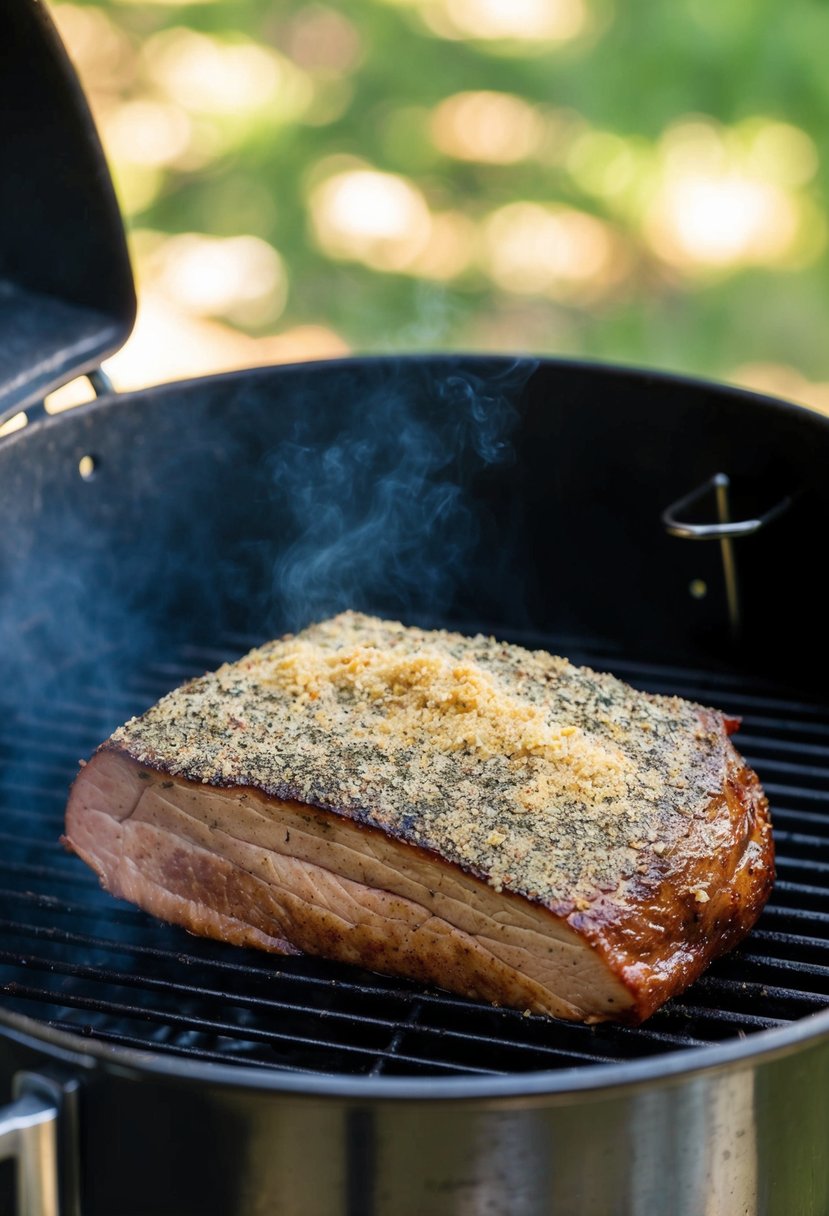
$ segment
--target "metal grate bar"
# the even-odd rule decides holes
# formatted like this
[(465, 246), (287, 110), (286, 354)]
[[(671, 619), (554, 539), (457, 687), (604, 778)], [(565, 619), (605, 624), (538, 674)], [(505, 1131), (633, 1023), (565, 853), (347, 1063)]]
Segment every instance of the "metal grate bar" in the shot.
[(829, 996), (829, 975), (825, 967), (791, 958), (770, 958), (765, 955), (746, 955), (740, 958), (740, 972), (745, 976), (753, 975), (762, 988), (773, 986), (778, 976), (785, 976), (790, 980), (798, 980), (797, 987), (803, 996), (823, 996), (822, 1004), (826, 1003)]
[[(62, 975), (88, 979), (98, 984), (140, 988), (147, 991), (155, 991), (189, 1000), (196, 998), (212, 1000), (266, 1012), (275, 1010), (318, 1017), (320, 1011), (311, 1005), (277, 1001), (263, 996), (253, 997), (247, 994), (234, 993), (213, 989), (200, 985), (177, 982), (148, 975), (142, 975), (100, 967), (29, 955), (26, 960), (27, 972), (41, 971), (53, 976)], [(398, 1033), (405, 1028), (405, 1024), (361, 1013), (350, 1013), (327, 1009), (323, 1011), (327, 1021), (346, 1021), (349, 1025), (362, 1024)], [(0, 963), (13, 964), (19, 962), (19, 957), (12, 951), (0, 950)]]
[(819, 742), (824, 739), (829, 741), (829, 722), (824, 718), (816, 718), (807, 722), (795, 718), (777, 717), (755, 713), (748, 714), (744, 723), (745, 729), (754, 732), (760, 729), (770, 732), (770, 737), (774, 739), (780, 736), (793, 736), (796, 743), (801, 737), (805, 739), (811, 737)]
[(771, 695), (754, 694), (740, 689), (726, 690), (697, 681), (679, 682), (665, 681), (651, 677), (645, 681), (630, 678), (629, 682), (636, 687), (642, 687), (647, 691), (670, 696), (676, 695), (691, 700), (699, 701), (707, 695), (709, 699), (713, 696), (722, 703), (723, 695), (728, 699), (727, 709), (731, 712), (743, 714), (756, 722), (752, 710), (772, 711), (775, 716), (790, 718), (796, 717), (808, 724), (814, 720), (823, 725), (825, 720), (825, 707), (814, 703), (782, 698)]
[[(36, 850), (40, 852), (48, 852), (62, 849), (58, 839), (46, 840), (33, 836), (18, 835), (12, 832), (0, 832), (0, 846), (5, 846), (9, 849), (21, 849), (25, 851)], [(22, 816), (27, 813), (22, 810), (11, 812), (4, 808), (0, 812), (5, 820), (6, 814), (18, 814)]]
[[(194, 1014), (182, 1014), (169, 1009), (159, 1012), (154, 1009), (115, 1001), (101, 1002), (78, 993), (62, 991), (56, 992), (10, 980), (0, 986), (0, 990), (22, 1000), (50, 1005), (55, 1003), (97, 1014), (180, 1027), (190, 1030), (205, 1031), (223, 1038), (240, 1038), (269, 1045), (280, 1044), (290, 1047), (300, 1046), (329, 1049), (357, 1057), (369, 1057), (373, 1060), (386, 1052), (382, 1048), (358, 1046), (340, 1041), (334, 1043), (293, 1033), (288, 1034), (273, 1030), (264, 1031), (249, 1025), (243, 1026)], [(449, 1071), (457, 1071), (455, 1066), (437, 1059), (399, 1053), (394, 1058), (420, 1067), (424, 1066)], [(464, 1071), (484, 1075), (497, 1075), (501, 1071), (466, 1064)]]
[[(167, 1043), (162, 1041), (154, 1041), (151, 1046), (154, 1053), (166, 1054), (224, 1064), (228, 1064), (228, 1057), (224, 1052)], [(127, 1033), (95, 1029), (94, 1036), (97, 1040), (145, 1052), (149, 1048), (146, 1040)], [(47, 1024), (52, 1028), (74, 1034), (83, 1033), (83, 1029), (70, 1022), (51, 1019)], [(304, 1068), (282, 1062), (279, 1071), (307, 1074), (317, 1071), (310, 1068)], [(245, 1058), (245, 1066), (269, 1069), (273, 1067), (272, 1062), (251, 1058)], [(87, 1031), (87, 1036), (91, 1038), (92, 1032), (90, 1027)]]
[(386, 1054), (375, 1061), (370, 1070), (370, 1075), (380, 1075), (384, 1070), (390, 1057), (395, 1057), (400, 1050), (406, 1030), (411, 1028), (418, 1022), (423, 1006), (421, 1001), (415, 1001), (412, 1005), (409, 1014), (403, 1023), (398, 1025), (386, 1049)]
[(794, 948), (822, 953), (829, 960), (829, 941), (824, 938), (808, 938), (804, 935), (791, 933), (777, 933), (773, 930), (758, 927), (741, 949), (740, 957), (749, 958), (757, 946), (777, 947), (787, 955)]
[(815, 879), (829, 873), (829, 863), (806, 858), (792, 858), (778, 855), (776, 865), (778, 875), (784, 876), (794, 876), (801, 873)]
[(798, 988), (784, 987), (763, 982), (709, 977), (705, 977), (698, 981), (697, 992), (716, 994), (720, 1003), (729, 998), (737, 998), (740, 1002), (749, 1001), (756, 1003), (756, 997), (772, 998), (784, 1001), (800, 1002), (805, 1006), (813, 1007), (816, 999)]
[[(697, 697), (704, 689), (755, 693), (768, 702), (781, 698), (790, 702), (802, 703), (800, 689), (786, 687), (743, 671), (739, 672), (724, 668), (702, 670), (698, 667), (644, 658), (631, 658), (610, 648), (600, 650), (592, 644), (586, 646), (575, 638), (566, 651), (572, 661), (584, 662), (598, 669), (599, 661), (609, 663), (611, 671), (632, 683), (634, 679), (651, 683), (668, 680), (672, 685), (684, 682), (695, 689)], [(814, 702), (810, 701), (805, 703), (813, 706)]]
[[(809, 783), (807, 787), (812, 797), (829, 788), (829, 765), (822, 767), (768, 759), (762, 760), (746, 752), (746, 757), (751, 763), (764, 769), (766, 783), (780, 788), (788, 776), (796, 778), (798, 782), (805, 781)], [(799, 785), (793, 788), (798, 790)]]
[[(21, 781), (17, 773), (10, 779), (5, 780), (3, 790), (4, 794), (13, 794), (18, 796), (42, 798), (53, 802), (62, 808), (65, 804), (68, 787), (67, 775), (65, 769), (52, 766), (44, 766), (35, 769), (39, 778), (52, 776), (58, 779), (52, 784), (43, 785), (31, 784)], [(33, 762), (29, 762), (29, 767), (35, 768)]]
[[(789, 908), (781, 904), (776, 906), (767, 907), (759, 923), (761, 927), (755, 930), (756, 933), (762, 932), (762, 927), (767, 926), (769, 922), (781, 921), (785, 924), (803, 922), (803, 933), (806, 933), (806, 926), (812, 926), (814, 934), (821, 934), (821, 940), (825, 942), (823, 934), (829, 930), (829, 912), (799, 907)], [(800, 937), (800, 925), (797, 932)]]
[[(68, 757), (76, 762), (80, 757), (74, 754), (80, 749), (52, 738), (47, 738), (39, 742), (38, 749), (39, 754), (51, 757), (57, 756), (65, 763)], [(21, 746), (26, 740), (26, 734), (23, 730), (18, 733), (12, 734), (8, 732), (0, 733), (0, 748), (6, 748), (11, 751)], [(80, 732), (77, 737), (80, 744), (84, 741), (84, 735)], [(61, 773), (66, 771), (61, 765)], [(36, 766), (40, 770), (40, 764)]]
[[(56, 736), (65, 737), (67, 741), (66, 747), (69, 751), (69, 741), (72, 740), (72, 751), (76, 746), (82, 751), (88, 751), (90, 740), (90, 725), (83, 720), (84, 716), (74, 713), (68, 715), (55, 709), (51, 710), (45, 707), (38, 712), (18, 712), (12, 721), (5, 724), (7, 731), (13, 729), (14, 733), (5, 736), (7, 746), (17, 747), (24, 742), (28, 747), (33, 733), (42, 732), (47, 723), (49, 732), (57, 744)], [(38, 749), (42, 742), (39, 738)], [(97, 716), (95, 721), (101, 721)]]
[[(823, 907), (827, 906), (828, 893), (824, 886), (812, 886), (807, 883), (795, 883), (792, 879), (778, 878), (773, 891), (777, 896), (784, 895), (789, 895), (802, 900), (818, 900)], [(770, 910), (767, 904), (765, 915)]]
[(14, 861), (0, 861), (0, 874), (8, 872), (25, 877), (38, 878), (87, 887), (91, 885), (88, 877), (71, 867), (71, 857), (66, 859), (70, 864), (65, 870), (57, 867)]
[[(775, 782), (764, 781), (763, 785), (770, 802), (773, 806), (775, 798), (785, 801), (794, 798), (799, 798), (811, 804), (825, 805), (826, 799), (826, 791), (805, 786), (786, 784)], [(757, 766), (762, 770), (762, 764)]]
[(703, 1005), (693, 1004), (689, 1005), (677, 1002), (672, 1005), (672, 1013), (676, 1016), (683, 1016), (695, 1022), (710, 1020), (720, 1023), (729, 1023), (745, 1031), (750, 1029), (757, 1030), (767, 1029), (787, 1024), (788, 1019), (771, 1018), (719, 1009), (712, 1009)]
[(7, 807), (0, 806), (0, 814), (4, 822), (10, 818), (16, 818), (43, 824), (44, 839), (40, 842), (42, 847), (54, 847), (59, 841), (59, 834), (62, 830), (63, 816), (59, 811), (55, 810), (45, 812), (35, 806), (27, 808), (11, 806)]
[(817, 835), (811, 835), (801, 832), (781, 830), (776, 833), (776, 840), (778, 844), (786, 846), (786, 853), (802, 849), (809, 852), (813, 850), (819, 854), (829, 851), (829, 842)]
[[(826, 827), (826, 817), (818, 811), (806, 811), (799, 809), (792, 809), (775, 805), (773, 812), (775, 825), (779, 824), (798, 823), (811, 826), (819, 830)], [(779, 832), (775, 831), (775, 839), (779, 837)]]
[(738, 735), (742, 754), (800, 756), (822, 760), (823, 771), (829, 770), (829, 746), (824, 743), (807, 743), (801, 740), (777, 739), (749, 732), (741, 728)]
[[(15, 901), (37, 906), (56, 914), (68, 916), (80, 915), (101, 919), (102, 912), (99, 904), (84, 905), (71, 903), (65, 900), (47, 893), (23, 889), (16, 891), (0, 889), (0, 901), (12, 895)], [(140, 925), (146, 923), (146, 917), (139, 909), (115, 904), (105, 913), (108, 921), (129, 925)], [(94, 889), (90, 883), (90, 890)]]

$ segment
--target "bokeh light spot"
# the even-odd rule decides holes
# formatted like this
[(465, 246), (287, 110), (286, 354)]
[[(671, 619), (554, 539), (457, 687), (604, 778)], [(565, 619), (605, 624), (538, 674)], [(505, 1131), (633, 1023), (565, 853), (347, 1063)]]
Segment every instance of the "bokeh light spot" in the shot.
[(254, 324), (275, 319), (284, 309), (287, 296), (287, 276), (282, 258), (272, 246), (255, 236), (245, 235), (228, 238), (218, 238), (196, 233), (185, 233), (164, 240), (149, 257), (145, 274), (149, 286), (161, 292), (180, 309), (193, 316), (224, 316), (243, 323)]
[(520, 294), (549, 295), (554, 298), (586, 299), (595, 297), (615, 284), (623, 273), (624, 261), (619, 243), (607, 224), (590, 215), (565, 207), (552, 207), (530, 202), (516, 202), (497, 210), (486, 221), (484, 232), (486, 267), (493, 280), (503, 289)]
[(539, 148), (545, 132), (545, 124), (537, 110), (523, 99), (507, 94), (489, 91), (459, 93), (448, 98), (437, 106), (432, 116), (431, 129), (436, 146), (447, 154), (459, 159), (500, 164), (511, 164), (525, 159)]
[(801, 186), (813, 179), (819, 167), (819, 158), (814, 142), (805, 132), (790, 124), (779, 122), (763, 123), (753, 141), (750, 151), (750, 162), (757, 171), (782, 184), (792, 186)]
[(355, 68), (359, 62), (362, 51), (362, 42), (359, 34), (353, 23), (343, 14), (320, 4), (309, 4), (298, 12), (289, 29), (286, 49), (293, 60), (302, 67), (310, 71), (346, 72)]
[(118, 149), (120, 157), (136, 164), (158, 167), (174, 163), (182, 157), (190, 143), (191, 125), (187, 115), (180, 107), (157, 101), (140, 99), (124, 103), (113, 109), (105, 121), (102, 134), (107, 144)]
[(379, 270), (402, 270), (409, 266), (428, 243), (432, 227), (429, 209), (422, 194), (411, 182), (400, 176), (367, 169), (354, 169), (331, 176), (312, 191), (310, 203), (313, 227), (318, 242), (327, 253), (336, 258), (359, 260)]
[(267, 111), (270, 119), (297, 116), (310, 101), (313, 91), (307, 77), (294, 65), (271, 49), (251, 42), (227, 41), (179, 27), (158, 33), (146, 43), (143, 56), (149, 76), (174, 101), (189, 110), (233, 116), (252, 111)]
[(737, 269), (741, 266), (787, 264), (804, 260), (815, 243), (804, 239), (805, 201), (780, 180), (780, 159), (771, 153), (785, 144), (793, 148), (792, 165), (801, 160), (795, 174), (810, 171), (807, 146), (799, 143), (794, 129), (781, 124), (753, 124), (739, 128), (723, 128), (708, 120), (683, 121), (668, 130), (661, 141), (662, 158), (660, 179), (645, 218), (644, 231), (655, 252), (671, 265), (690, 274)]
[(477, 234), (475, 224), (461, 211), (432, 214), (429, 238), (425, 246), (407, 269), (410, 273), (438, 281), (448, 281), (458, 277), (468, 269), (473, 259)]
[(583, 0), (441, 0), (425, 7), (423, 14), (431, 28), (443, 35), (483, 40), (552, 43), (563, 43), (577, 37), (586, 25), (587, 11)]
[(98, 7), (61, 4), (52, 7), (51, 12), (60, 35), (80, 71), (89, 76), (90, 83), (99, 90), (123, 84), (125, 73), (128, 77), (131, 57), (129, 41), (107, 14)]

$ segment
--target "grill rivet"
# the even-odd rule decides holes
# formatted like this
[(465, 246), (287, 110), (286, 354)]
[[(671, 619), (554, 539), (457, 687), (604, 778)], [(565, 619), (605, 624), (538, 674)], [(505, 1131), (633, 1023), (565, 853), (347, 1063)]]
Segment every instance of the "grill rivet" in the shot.
[(692, 597), (699, 600), (704, 598), (707, 594), (708, 590), (707, 583), (701, 579), (693, 579), (689, 585), (689, 591)]
[(81, 477), (85, 480), (90, 480), (93, 476), (97, 467), (97, 460), (92, 456), (87, 454), (81, 457), (78, 464), (78, 470)]

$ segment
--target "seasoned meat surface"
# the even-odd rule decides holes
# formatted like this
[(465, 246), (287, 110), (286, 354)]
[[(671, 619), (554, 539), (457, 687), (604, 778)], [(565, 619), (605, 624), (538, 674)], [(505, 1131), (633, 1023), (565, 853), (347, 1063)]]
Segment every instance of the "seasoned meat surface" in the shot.
[(749, 930), (768, 896), (774, 872), (766, 798), (727, 737), (732, 724), (719, 713), (684, 701), (639, 693), (613, 677), (574, 666), (564, 659), (479, 637), (426, 631), (348, 613), (255, 651), (171, 693), (104, 743), (74, 783), (67, 812), (66, 843), (95, 868), (107, 889), (197, 933), (282, 952), (300, 950), (438, 984), (464, 994), (578, 1020), (643, 1019)]

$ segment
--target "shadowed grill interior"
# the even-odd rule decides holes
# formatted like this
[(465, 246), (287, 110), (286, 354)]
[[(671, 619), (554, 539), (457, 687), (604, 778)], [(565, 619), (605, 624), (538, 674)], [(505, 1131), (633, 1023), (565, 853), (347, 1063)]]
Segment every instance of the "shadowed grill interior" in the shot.
[(0, 731), (0, 762), (5, 775), (0, 798), (0, 1005), (57, 1027), (114, 1044), (191, 1058), (296, 1072), (360, 1075), (494, 1075), (607, 1064), (748, 1035), (815, 1013), (829, 1002), (829, 816), (829, 709), (740, 675), (641, 662), (558, 639), (547, 648), (617, 674), (639, 688), (684, 696), (744, 716), (737, 746), (762, 778), (773, 809), (779, 875), (770, 903), (747, 941), (640, 1028), (584, 1027), (478, 1004), (402, 981), (308, 958), (281, 958), (195, 938), (103, 893), (91, 871), (59, 845), (67, 788), (78, 765), (116, 726), (186, 678), (238, 656), (256, 639), (227, 638), (224, 649), (184, 647), (172, 659), (135, 673), (118, 691), (92, 685), (70, 700), (58, 698), (5, 718)]

